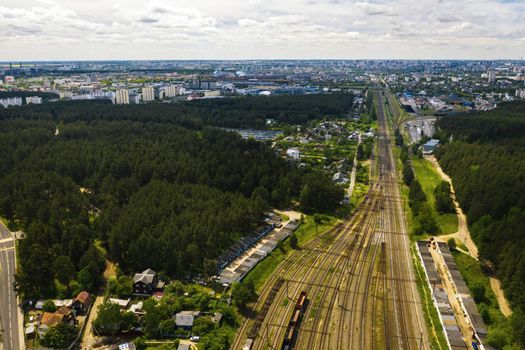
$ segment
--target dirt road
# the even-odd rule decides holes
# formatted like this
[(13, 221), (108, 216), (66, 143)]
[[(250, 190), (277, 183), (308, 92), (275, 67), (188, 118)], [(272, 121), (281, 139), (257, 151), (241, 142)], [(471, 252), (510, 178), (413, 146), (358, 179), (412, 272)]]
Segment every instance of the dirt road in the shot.
[[(436, 237), (436, 239), (444, 241), (450, 238), (457, 238), (467, 247), (469, 255), (478, 260), (478, 249), (476, 245), (473, 241), (470, 234), (467, 223), (467, 219), (457, 201), (451, 178), (444, 172), (434, 156), (425, 156), (425, 158), (431, 162), (440, 176), (443, 180), (449, 182), (451, 186), (452, 198), (458, 217), (458, 232), (450, 235)], [(490, 283), (493, 291), (496, 296), (500, 310), (505, 316), (509, 317), (512, 313), (508, 300), (505, 297), (499, 280), (493, 277), (490, 277)]]

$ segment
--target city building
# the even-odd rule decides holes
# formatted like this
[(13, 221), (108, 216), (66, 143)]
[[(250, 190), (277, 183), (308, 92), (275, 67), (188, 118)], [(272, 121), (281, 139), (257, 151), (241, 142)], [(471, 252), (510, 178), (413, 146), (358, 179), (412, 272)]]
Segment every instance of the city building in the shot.
[(487, 74), (488, 74), (488, 83), (494, 83), (496, 80), (496, 71), (492, 70), (489, 70)]
[(69, 91), (59, 91), (59, 98), (62, 99), (68, 99), (72, 97), (72, 93)]
[(129, 99), (130, 103), (135, 104), (139, 104), (141, 100), (141, 94), (134, 93), (130, 93), (129, 95)]
[(38, 96), (30, 96), (25, 98), (26, 102), (26, 104), (41, 104), (42, 102), (42, 98)]
[(169, 85), (164, 88), (166, 98), (167, 97), (174, 97), (182, 94), (182, 88), (176, 85), (172, 85)]
[(116, 104), (128, 104), (130, 103), (129, 98), (129, 91), (126, 89), (120, 89), (116, 91)]
[(153, 101), (155, 100), (154, 89), (153, 87), (149, 86), (147, 87), (143, 87), (142, 90), (142, 99), (144, 102)]
[(14, 97), (12, 98), (0, 99), (0, 105), (6, 108), (10, 106), (21, 106), (22, 104), (22, 98), (20, 97)]
[(204, 97), (219, 97), (220, 95), (220, 90), (214, 90), (212, 91), (205, 91), (204, 93)]

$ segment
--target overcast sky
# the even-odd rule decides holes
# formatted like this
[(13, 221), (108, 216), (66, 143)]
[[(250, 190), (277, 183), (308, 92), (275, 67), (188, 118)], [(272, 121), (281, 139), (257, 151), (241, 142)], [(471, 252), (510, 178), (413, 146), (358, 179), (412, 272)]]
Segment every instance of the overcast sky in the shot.
[(263, 58), (431, 58), (484, 59), (525, 57), (525, 0), (399, 0), (393, 1), (333, 0), (73, 0), (0, 0), (0, 60), (151, 59), (240, 59)]

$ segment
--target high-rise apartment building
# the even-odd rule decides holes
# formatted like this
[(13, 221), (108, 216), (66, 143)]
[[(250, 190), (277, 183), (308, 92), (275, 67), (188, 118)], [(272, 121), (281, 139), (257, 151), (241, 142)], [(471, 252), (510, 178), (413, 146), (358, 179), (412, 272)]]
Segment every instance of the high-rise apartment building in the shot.
[(489, 70), (488, 73), (488, 83), (492, 83), (496, 81), (496, 71), (494, 70)]
[(129, 98), (129, 91), (126, 89), (120, 89), (116, 91), (116, 104), (128, 104), (130, 103)]
[(149, 86), (147, 87), (143, 87), (142, 90), (142, 98), (144, 102), (151, 101), (155, 101), (154, 88)]
[(168, 97), (172, 97), (176, 96), (180, 94), (180, 87), (179, 87), (176, 85), (170, 85), (165, 87), (165, 96)]

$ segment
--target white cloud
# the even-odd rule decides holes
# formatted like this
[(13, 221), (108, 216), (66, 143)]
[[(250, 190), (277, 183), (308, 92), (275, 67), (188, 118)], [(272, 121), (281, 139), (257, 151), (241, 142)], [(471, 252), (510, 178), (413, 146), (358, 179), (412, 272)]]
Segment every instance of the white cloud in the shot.
[(0, 52), (0, 60), (64, 59), (233, 58), (355, 58), (379, 58), (383, 57), (404, 58), (434, 58), (438, 48), (441, 56), (456, 58), (520, 57), (525, 55), (525, 46), (517, 45), (525, 36), (525, 4), (521, 2), (504, 2), (496, 0), (449, 0), (445, 1), (425, 0), (368, 1), (362, 0), (248, 0), (179, 0), (175, 2), (167, 0), (129, 0), (117, 2), (110, 6), (106, 0), (75, 1), (61, 0), (24, 0), (23, 4), (18, 0), (3, 0), (0, 4), (0, 39), (4, 47)]

